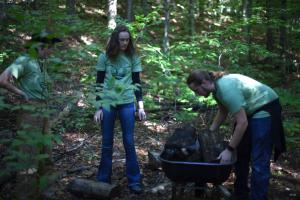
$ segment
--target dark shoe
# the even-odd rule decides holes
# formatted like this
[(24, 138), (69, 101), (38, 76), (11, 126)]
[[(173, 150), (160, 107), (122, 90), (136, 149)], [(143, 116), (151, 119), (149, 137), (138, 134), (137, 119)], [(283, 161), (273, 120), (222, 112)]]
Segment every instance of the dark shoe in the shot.
[(231, 200), (249, 200), (250, 198), (248, 193), (243, 193), (241, 194), (233, 194), (230, 199)]
[(132, 185), (134, 186), (130, 186), (129, 189), (132, 193), (137, 194), (141, 194), (143, 191), (142, 187), (139, 185)]

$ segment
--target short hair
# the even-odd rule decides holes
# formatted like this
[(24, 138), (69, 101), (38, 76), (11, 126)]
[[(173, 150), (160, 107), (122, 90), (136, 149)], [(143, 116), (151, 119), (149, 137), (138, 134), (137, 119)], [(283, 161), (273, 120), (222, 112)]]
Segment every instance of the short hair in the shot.
[(192, 71), (191, 71), (187, 79), (187, 85), (194, 84), (201, 85), (203, 80), (214, 81), (220, 78), (227, 73), (223, 72), (219, 72), (207, 71), (196, 69)]
[(62, 40), (61, 39), (56, 37), (52, 34), (46, 31), (42, 31), (42, 32), (32, 34), (31, 39), (30, 41), (32, 42), (36, 42), (46, 44), (52, 45), (56, 43), (62, 42)]

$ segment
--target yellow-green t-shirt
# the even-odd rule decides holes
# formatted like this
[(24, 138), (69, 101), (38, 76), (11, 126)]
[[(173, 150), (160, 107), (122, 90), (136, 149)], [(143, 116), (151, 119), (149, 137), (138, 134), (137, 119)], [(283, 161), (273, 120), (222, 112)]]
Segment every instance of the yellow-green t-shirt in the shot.
[[(132, 86), (132, 72), (141, 72), (142, 70), (140, 58), (136, 54), (129, 58), (125, 53), (120, 53), (113, 61), (109, 59), (105, 53), (103, 53), (99, 56), (96, 68), (97, 71), (105, 71), (105, 75), (101, 97), (102, 101), (113, 101), (118, 105), (123, 104), (130, 103), (134, 101), (134, 90)], [(118, 93), (118, 95), (115, 94)]]
[[(237, 112), (242, 108), (244, 108), (247, 115), (250, 115), (259, 108), (274, 100), (278, 98), (278, 96), (273, 89), (268, 86), (257, 81), (249, 77), (239, 74), (228, 74), (230, 75), (225, 75), (216, 81), (215, 84), (216, 90), (214, 94), (216, 98), (220, 101), (221, 104), (225, 106), (229, 113), (233, 114)], [(269, 113), (264, 111), (260, 111), (252, 117), (257, 118), (269, 116)]]
[(29, 55), (25, 55), (17, 58), (8, 68), (13, 76), (16, 80), (16, 83), (17, 87), (25, 93), (29, 99), (38, 100), (46, 100), (48, 97), (48, 91), (46, 85), (46, 79), (47, 75), (45, 73), (47, 72), (42, 72), (40, 68), (40, 66), (36, 59), (34, 59), (28, 56)]

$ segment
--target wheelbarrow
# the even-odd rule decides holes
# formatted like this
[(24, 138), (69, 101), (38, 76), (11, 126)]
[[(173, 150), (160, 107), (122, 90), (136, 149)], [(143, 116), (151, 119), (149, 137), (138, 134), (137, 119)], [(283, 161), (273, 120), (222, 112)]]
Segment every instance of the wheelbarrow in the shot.
[[(178, 186), (183, 185), (183, 186), (187, 183), (192, 182), (197, 184), (195, 185), (202, 186), (207, 184), (205, 183), (211, 183), (218, 188), (221, 193), (224, 194), (225, 198), (229, 198), (231, 196), (230, 192), (221, 184), (227, 180), (231, 172), (232, 167), (234, 163), (234, 161), (230, 163), (226, 164), (220, 164), (217, 160), (213, 162), (197, 162), (175, 161), (171, 161), (164, 158), (164, 151), (160, 156), (162, 168), (165, 174), (172, 182), (172, 199), (175, 200)], [(183, 194), (184, 186), (180, 192), (180, 196)]]

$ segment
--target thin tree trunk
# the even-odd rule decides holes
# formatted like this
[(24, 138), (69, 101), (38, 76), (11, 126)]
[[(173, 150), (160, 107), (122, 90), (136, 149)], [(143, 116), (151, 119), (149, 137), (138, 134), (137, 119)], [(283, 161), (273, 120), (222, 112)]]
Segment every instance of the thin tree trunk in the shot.
[(245, 33), (246, 31), (246, 40), (249, 48), (248, 53), (248, 61), (250, 64), (252, 60), (251, 55), (251, 45), (252, 41), (251, 36), (251, 26), (250, 21), (252, 14), (252, 0), (243, 0), (243, 16), (246, 22)]
[(131, 22), (133, 21), (133, 1), (131, 0), (127, 0), (127, 19), (130, 23)]
[(170, 14), (169, 10), (170, 0), (164, 0), (164, 11), (165, 15), (164, 30), (163, 47), (163, 51), (164, 53), (168, 53), (169, 49), (169, 22)]
[(76, 0), (66, 0), (66, 10), (68, 15), (73, 15), (77, 12), (75, 11), (76, 9), (75, 10)]
[(26, 2), (31, 9), (36, 10), (38, 9), (39, 5), (37, 0), (26, 0)]
[(0, 21), (3, 22), (6, 17), (6, 2), (7, 4), (6, 0), (2, 1), (1, 0), (0, 7)]
[(142, 0), (142, 5), (143, 11), (145, 16), (147, 16), (149, 11), (149, 6), (147, 0)]
[(113, 29), (116, 27), (116, 23), (117, 9), (117, 0), (108, 0), (108, 28)]
[(281, 49), (280, 52), (280, 54), (282, 58), (285, 58), (286, 46), (286, 32), (287, 32), (286, 28), (286, 24), (287, 20), (286, 16), (287, 0), (281, 0), (281, 8), (280, 17), (282, 26), (281, 24), (280, 29), (280, 41), (279, 41)]
[(198, 11), (199, 11), (198, 15), (201, 16), (203, 14), (204, 8), (205, 7), (204, 4), (205, 4), (204, 0), (199, 0), (198, 3)]
[(271, 4), (272, 1), (270, 0), (266, 0), (266, 13), (267, 23), (266, 40), (266, 47), (268, 51), (272, 52), (274, 48), (274, 43), (273, 30), (271, 21), (273, 14), (273, 8)]
[[(199, 24), (203, 25), (201, 24), (204, 24), (200, 22), (200, 20), (202, 21), (204, 15), (203, 14), (203, 13), (205, 9), (205, 4), (204, 0), (198, 0), (197, 3), (198, 1), (198, 5), (196, 10), (197, 14), (196, 13), (196, 18), (198, 18), (199, 22), (197, 26), (199, 27)], [(198, 29), (199, 31), (199, 28)]]
[(195, 34), (195, 23), (194, 8), (194, 0), (189, 0), (189, 19), (190, 19), (189, 21), (190, 25), (189, 23), (190, 31), (190, 35), (192, 38)]

